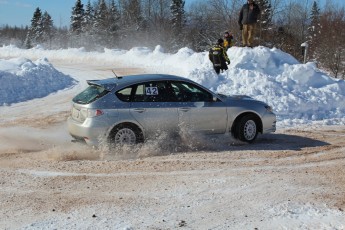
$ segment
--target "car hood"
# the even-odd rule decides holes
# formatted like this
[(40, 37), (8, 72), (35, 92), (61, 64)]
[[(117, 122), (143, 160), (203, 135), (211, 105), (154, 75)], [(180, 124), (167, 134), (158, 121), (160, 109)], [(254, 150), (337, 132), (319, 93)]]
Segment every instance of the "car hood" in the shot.
[(255, 99), (249, 96), (245, 95), (225, 95), (219, 94), (220, 98), (225, 102), (243, 102), (247, 101), (248, 103), (252, 102), (253, 103), (259, 103), (265, 105), (267, 104), (263, 102)]
[(233, 100), (255, 100), (255, 99), (249, 96), (245, 95), (229, 95), (231, 96), (226, 96), (229, 98)]
[(219, 95), (221, 99), (226, 100), (255, 100), (255, 99), (249, 96), (245, 95), (229, 95), (217, 94)]

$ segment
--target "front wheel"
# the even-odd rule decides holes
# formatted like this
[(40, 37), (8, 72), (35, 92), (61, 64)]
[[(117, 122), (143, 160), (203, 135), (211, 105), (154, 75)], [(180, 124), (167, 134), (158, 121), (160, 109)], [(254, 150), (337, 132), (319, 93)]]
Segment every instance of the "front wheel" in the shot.
[(235, 137), (236, 137), (240, 140), (246, 142), (251, 143), (256, 139), (258, 132), (258, 126), (256, 118), (254, 115), (249, 114), (241, 118), (238, 124), (235, 129)]

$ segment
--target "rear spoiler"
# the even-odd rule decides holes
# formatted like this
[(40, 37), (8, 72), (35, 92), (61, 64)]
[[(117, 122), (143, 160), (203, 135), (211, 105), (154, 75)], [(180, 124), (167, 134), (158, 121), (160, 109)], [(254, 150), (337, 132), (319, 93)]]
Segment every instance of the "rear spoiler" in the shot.
[(86, 80), (87, 84), (90, 85), (102, 86), (103, 88), (103, 85), (99, 84), (98, 83), (99, 80)]
[(96, 86), (103, 87), (105, 90), (110, 91), (115, 87), (112, 83), (112, 85), (106, 84), (100, 84), (99, 81), (101, 80), (86, 80), (86, 81), (88, 85), (92, 85)]

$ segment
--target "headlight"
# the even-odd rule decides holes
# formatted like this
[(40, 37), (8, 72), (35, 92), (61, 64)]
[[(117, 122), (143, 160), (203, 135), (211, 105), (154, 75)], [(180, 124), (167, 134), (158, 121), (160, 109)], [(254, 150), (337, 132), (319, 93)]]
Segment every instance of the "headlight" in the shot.
[(265, 107), (268, 112), (273, 113), (273, 110), (271, 106), (266, 105)]

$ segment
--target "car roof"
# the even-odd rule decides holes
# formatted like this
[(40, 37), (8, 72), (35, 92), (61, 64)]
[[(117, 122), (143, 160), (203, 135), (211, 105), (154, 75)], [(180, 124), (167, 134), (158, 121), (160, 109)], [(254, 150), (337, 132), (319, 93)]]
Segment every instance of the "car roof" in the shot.
[(191, 82), (189, 79), (182, 77), (173, 75), (165, 74), (139, 74), (137, 75), (128, 75), (119, 77), (115, 77), (106, 79), (98, 80), (89, 80), (86, 82), (90, 85), (98, 85), (110, 90), (115, 87), (120, 88), (137, 83), (149, 81), (173, 80), (182, 80), (186, 81)]

